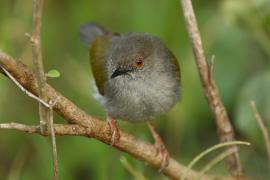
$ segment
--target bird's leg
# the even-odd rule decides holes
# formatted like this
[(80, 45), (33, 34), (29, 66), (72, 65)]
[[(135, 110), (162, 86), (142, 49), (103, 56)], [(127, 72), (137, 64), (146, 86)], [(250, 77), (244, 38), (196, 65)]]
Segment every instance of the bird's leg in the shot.
[(119, 140), (120, 136), (118, 124), (116, 120), (117, 119), (115, 119), (112, 117), (108, 115), (107, 118), (107, 122), (110, 128), (111, 135), (111, 139), (110, 144), (112, 146)]
[(154, 126), (151, 122), (147, 122), (147, 124), (155, 141), (155, 145), (157, 152), (156, 156), (157, 155), (160, 153), (162, 157), (161, 166), (160, 164), (159, 172), (162, 172), (163, 169), (169, 165), (169, 161), (170, 155), (161, 138), (157, 132)]

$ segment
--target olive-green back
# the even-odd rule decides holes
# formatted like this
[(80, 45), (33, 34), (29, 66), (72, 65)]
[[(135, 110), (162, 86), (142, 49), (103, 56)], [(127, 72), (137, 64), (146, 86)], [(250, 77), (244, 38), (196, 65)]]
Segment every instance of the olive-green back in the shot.
[(104, 95), (104, 85), (108, 78), (106, 68), (107, 59), (108, 57), (107, 52), (110, 46), (112, 37), (116, 35), (113, 34), (107, 34), (96, 38), (96, 39), (93, 43), (90, 49), (90, 62), (92, 69), (93, 74), (98, 90), (101, 95)]

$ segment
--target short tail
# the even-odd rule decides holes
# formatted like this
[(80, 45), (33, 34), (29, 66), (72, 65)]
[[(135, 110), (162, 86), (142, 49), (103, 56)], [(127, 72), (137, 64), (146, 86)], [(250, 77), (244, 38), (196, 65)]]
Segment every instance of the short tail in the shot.
[(80, 28), (79, 33), (80, 40), (88, 47), (90, 47), (94, 40), (99, 36), (101, 36), (109, 32), (103, 27), (97, 24), (93, 23), (85, 23), (87, 24), (83, 24)]

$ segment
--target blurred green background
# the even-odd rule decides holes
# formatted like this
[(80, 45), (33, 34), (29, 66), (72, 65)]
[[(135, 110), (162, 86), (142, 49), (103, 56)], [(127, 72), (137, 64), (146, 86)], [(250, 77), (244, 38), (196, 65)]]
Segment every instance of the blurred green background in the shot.
[[(61, 73), (61, 77), (47, 80), (51, 85), (90, 114), (105, 119), (104, 109), (91, 97), (91, 81), (92, 77), (89, 65), (88, 50), (79, 42), (78, 31), (80, 25), (88, 21), (100, 23), (113, 31), (124, 33), (133, 31), (142, 32), (147, 32), (160, 37), (175, 54), (179, 61), (182, 71), (182, 100), (168, 113), (157, 119), (155, 123), (171, 155), (183, 164), (188, 164), (198, 153), (211, 146), (218, 143), (215, 124), (204, 96), (196, 68), (178, 0), (81, 0), (76, 2), (71, 0), (61, 1), (45, 0), (42, 33), (43, 60), (46, 71), (57, 68)], [(266, 179), (270, 177), (270, 172), (265, 149), (263, 139), (252, 113), (249, 101), (254, 99), (269, 131), (270, 125), (270, 0), (264, 0), (193, 0), (206, 54), (209, 60), (215, 55), (214, 68), (215, 78), (222, 98), (235, 127), (238, 139), (252, 142), (252, 147), (240, 147), (241, 159), (247, 175), (251, 179)], [(60, 179), (69, 180), (100, 179), (130, 179), (134, 178), (120, 162), (120, 157), (124, 156), (133, 167), (149, 179), (167, 179), (163, 175), (145, 164), (134, 159), (128, 155), (95, 140), (82, 137), (66, 137), (57, 137), (58, 150), (60, 169)], [(50, 143), (50, 138), (9, 130), (0, 130), (0, 179), (17, 180), (52, 179), (52, 165)], [(32, 66), (31, 55), (31, 48), (25, 33), (31, 33), (32, 9), (32, 2), (28, 0), (1, 0), (0, 9), (0, 48), (11, 55), (20, 59), (27, 65)], [(39, 123), (38, 104), (23, 93), (9, 80), (0, 74), (0, 123), (12, 121), (29, 124), (35, 124)], [(120, 126), (140, 139), (154, 142), (145, 124), (132, 124), (120, 121)], [(210, 173), (227, 174), (226, 163), (221, 163), (212, 169)], [(195, 168), (199, 170), (218, 153), (213, 153), (202, 160)], [(66, 122), (55, 113), (55, 122)]]

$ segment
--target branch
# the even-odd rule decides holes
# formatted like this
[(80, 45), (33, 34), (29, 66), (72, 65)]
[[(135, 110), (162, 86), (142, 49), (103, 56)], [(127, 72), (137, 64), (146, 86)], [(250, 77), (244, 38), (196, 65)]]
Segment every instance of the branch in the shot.
[[(82, 135), (88, 137), (92, 137), (106, 144), (110, 144), (111, 139), (109, 126), (104, 122), (98, 119), (87, 114), (86, 112), (79, 108), (72, 102), (55, 90), (54, 88), (47, 84), (45, 84), (44, 88), (46, 95), (49, 99), (58, 99), (52, 109), (55, 111), (70, 123), (77, 125), (54, 125), (55, 130), (56, 134), (61, 135)], [(144, 161), (148, 164), (158, 169), (162, 160), (162, 156), (160, 155), (156, 156), (156, 150), (154, 145), (148, 143), (137, 139), (133, 136), (121, 130), (120, 131), (120, 137), (119, 141), (115, 142), (114, 147), (122, 151), (126, 152), (139, 160)], [(21, 62), (12, 58), (0, 50), (0, 65), (4, 67), (23, 87), (29, 91), (34, 94), (38, 94), (37, 81), (31, 70), (25, 65)], [(163, 173), (167, 176), (172, 179), (179, 179), (183, 173), (187, 168), (174, 160), (175, 159), (170, 158), (168, 167), (164, 168)], [(193, 179), (198, 176), (198, 172), (190, 170), (187, 175), (188, 179)], [(31, 126), (31, 128), (26, 128), (26, 132), (38, 133), (36, 129)], [(217, 178), (212, 176), (203, 176), (203, 178), (208, 180)], [(20, 126), (21, 129), (25, 126)]]
[[(32, 57), (34, 68), (34, 72), (37, 79), (38, 91), (38, 96), (42, 99), (46, 101), (47, 101), (47, 97), (45, 97), (44, 92), (44, 88), (46, 81), (46, 79), (43, 66), (42, 57), (41, 42), (40, 38), (41, 24), (42, 14), (43, 0), (33, 0), (33, 17), (32, 34), (31, 36), (27, 35), (29, 36), (32, 47)], [(42, 132), (45, 132), (46, 130), (49, 117), (49, 110), (46, 108), (41, 104), (39, 104), (39, 108), (40, 122)]]
[(48, 108), (50, 108), (50, 105), (46, 102), (41, 99), (35, 95), (28, 91), (22, 86), (21, 85), (6, 69), (0, 65), (0, 73), (3, 73), (11, 79), (23, 92), (29, 96), (29, 97), (34, 99)]
[[(54, 124), (55, 134), (60, 136), (67, 135), (71, 135), (82, 136), (91, 137), (91, 133), (85, 128), (79, 125), (69, 124)], [(0, 123), (0, 129), (5, 129), (22, 131), (23, 132), (33, 134), (39, 134), (44, 136), (48, 136), (51, 134), (47, 131), (46, 133), (42, 133), (40, 129), (40, 125), (29, 125), (13, 122), (9, 122), (11, 123)]]
[[(46, 82), (46, 77), (44, 71), (42, 59), (42, 55), (41, 42), (40, 34), (41, 30), (42, 18), (43, 0), (33, 0), (33, 16), (32, 35), (30, 39), (32, 46), (32, 55), (35, 74), (36, 78), (37, 78), (38, 92), (38, 96), (42, 99), (46, 101), (48, 101), (48, 99), (44, 91), (46, 89), (44, 89)], [(51, 106), (50, 108), (45, 107), (42, 103), (39, 103), (39, 108), (40, 124), (41, 132), (44, 133), (47, 129), (48, 123), (50, 130), (51, 134), (52, 150), (52, 155), (54, 171), (54, 180), (58, 180), (59, 179), (58, 174), (58, 168), (57, 153), (56, 140), (53, 127), (53, 114)]]
[(217, 164), (225, 159), (225, 158), (233, 153), (235, 153), (235, 149), (230, 149), (228, 150), (223, 152), (217, 156), (205, 165), (201, 171), (200, 169), (200, 174), (202, 175), (204, 174), (212, 168)]
[[(219, 138), (221, 142), (226, 142), (235, 140), (234, 130), (230, 122), (228, 115), (219, 95), (216, 86), (215, 82), (212, 75), (211, 69), (207, 63), (202, 45), (200, 34), (198, 28), (197, 23), (192, 4), (190, 0), (180, 0), (188, 32), (192, 45), (198, 70), (200, 75), (201, 82), (203, 87), (206, 98), (214, 116), (216, 121)], [(244, 177), (243, 171), (237, 149), (237, 145), (229, 148), (236, 149), (236, 152), (227, 158), (227, 162), (231, 173), (236, 179), (243, 179)]]
[(268, 131), (258, 111), (256, 105), (254, 101), (251, 101), (250, 103), (253, 110), (254, 116), (257, 122), (262, 133), (264, 139), (267, 152), (269, 164), (270, 162), (270, 141)]
[[(56, 139), (55, 134), (54, 124), (53, 113), (53, 108), (54, 102), (51, 101), (49, 102), (51, 106), (50, 105), (49, 112), (49, 122), (48, 122), (51, 135), (52, 154), (53, 163), (54, 173), (54, 180), (58, 180), (59, 178), (59, 174), (58, 176), (59, 171), (59, 167), (58, 162)], [(42, 130), (41, 126), (40, 129), (41, 130)]]

